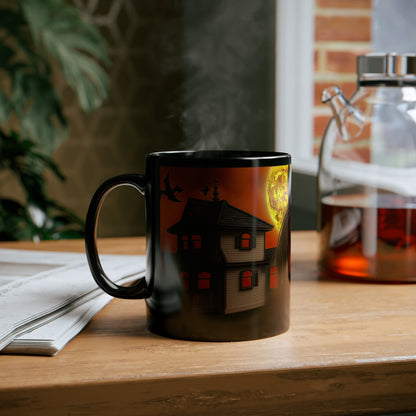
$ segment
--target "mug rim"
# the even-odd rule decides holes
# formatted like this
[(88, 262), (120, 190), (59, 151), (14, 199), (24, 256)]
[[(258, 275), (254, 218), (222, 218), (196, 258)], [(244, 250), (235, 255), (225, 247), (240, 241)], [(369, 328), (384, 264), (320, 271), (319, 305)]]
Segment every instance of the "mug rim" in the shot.
[(242, 150), (179, 150), (177, 151), (169, 151), (153, 152), (146, 155), (146, 159), (153, 159), (161, 164), (169, 163), (170, 165), (181, 166), (267, 166), (286, 165), (291, 163), (291, 155), (287, 153), (274, 151)]

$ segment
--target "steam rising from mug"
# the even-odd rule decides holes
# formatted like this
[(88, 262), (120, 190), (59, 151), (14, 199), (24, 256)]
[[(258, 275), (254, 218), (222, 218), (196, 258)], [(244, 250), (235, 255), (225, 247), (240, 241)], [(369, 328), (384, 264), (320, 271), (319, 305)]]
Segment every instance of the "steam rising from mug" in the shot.
[(181, 94), (184, 108), (180, 115), (185, 137), (184, 148), (205, 149), (253, 148), (259, 139), (273, 144), (274, 123), (273, 119), (274, 81), (274, 8), (273, 1), (257, 0), (225, 0), (221, 1), (203, 0), (185, 0), (184, 5), (184, 80)]

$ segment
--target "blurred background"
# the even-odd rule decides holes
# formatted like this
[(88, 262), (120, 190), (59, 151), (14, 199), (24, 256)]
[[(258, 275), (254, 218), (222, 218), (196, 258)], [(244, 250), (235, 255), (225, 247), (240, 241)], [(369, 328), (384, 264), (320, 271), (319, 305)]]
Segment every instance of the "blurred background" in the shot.
[[(320, 103), (321, 91), (329, 85), (339, 84), (348, 96), (355, 90), (355, 56), (374, 51), (410, 52), (413, 42), (403, 43), (403, 36), (410, 40), (409, 30), (413, 30), (412, 0), (296, 0), (289, 2), (277, 0), (73, 0), (69, 3), (74, 6), (86, 21), (97, 27), (107, 44), (109, 62), (102, 64), (109, 77), (108, 98), (92, 112), (87, 113), (81, 109), (75, 93), (58, 71), (53, 76), (54, 85), (62, 103), (62, 109), (68, 123), (68, 137), (52, 152), (53, 159), (67, 180), (61, 182), (53, 172), (46, 172), (46, 188), (50, 196), (84, 220), (92, 193), (106, 178), (123, 173), (144, 173), (144, 154), (155, 151), (182, 149), (242, 149), (291, 151), (294, 160), (292, 229), (316, 229), (316, 175), (320, 141), (330, 116), (329, 110)], [(312, 123), (306, 137), (279, 137), (276, 114), (282, 111), (276, 104), (279, 93), (279, 69), (282, 58), (278, 48), (286, 42), (285, 33), (277, 27), (280, 13), (287, 3), (295, 4), (299, 13), (307, 8), (309, 24), (305, 25), (294, 16), (290, 23), (295, 29), (293, 38), (303, 33), (312, 46), (305, 54), (310, 54), (309, 67), (302, 67), (299, 77), (309, 80), (310, 95), (296, 97)], [(131, 188), (118, 188), (105, 201), (99, 227), (101, 237), (144, 235), (144, 199)], [(4, 169), (0, 171), (0, 196), (18, 196), (24, 205), (24, 196), (13, 176)], [(307, 168), (294, 162), (308, 139), (306, 156), (309, 161)], [(303, 123), (305, 112), (294, 116), (295, 123)], [(296, 43), (289, 43), (291, 51), (284, 53), (297, 54)], [(15, 1), (4, 1), (4, 5), (14, 6)], [(1, 227), (9, 226), (5, 219)]]
[[(73, 129), (69, 138), (56, 153), (56, 160), (62, 165), (69, 180), (63, 185), (51, 181), (51, 189), (55, 195), (81, 215), (85, 215), (88, 202), (97, 186), (106, 178), (123, 173), (144, 173), (144, 155), (152, 151), (205, 148), (235, 148), (274, 149), (274, 41), (275, 9), (274, 0), (230, 0), (226, 1), (160, 0), (78, 0), (73, 3), (93, 22), (99, 27), (108, 43), (110, 59), (110, 98), (100, 109), (90, 116), (81, 113), (68, 93), (67, 114)], [(144, 235), (144, 200), (135, 190), (121, 187), (110, 194), (103, 209), (100, 232), (102, 236)]]

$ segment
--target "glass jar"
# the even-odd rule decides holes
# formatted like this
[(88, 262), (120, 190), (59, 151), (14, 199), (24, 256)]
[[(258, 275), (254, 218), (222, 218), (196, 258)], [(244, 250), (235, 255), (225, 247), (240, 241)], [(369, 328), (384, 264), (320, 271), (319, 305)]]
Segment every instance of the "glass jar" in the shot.
[(324, 135), (320, 152), (319, 175), (319, 197), (320, 265), (327, 275), (373, 281), (416, 282), (416, 55), (368, 54), (357, 58), (358, 87), (349, 101), (338, 87), (330, 87), (323, 92), (322, 100), (331, 107), (333, 114)]

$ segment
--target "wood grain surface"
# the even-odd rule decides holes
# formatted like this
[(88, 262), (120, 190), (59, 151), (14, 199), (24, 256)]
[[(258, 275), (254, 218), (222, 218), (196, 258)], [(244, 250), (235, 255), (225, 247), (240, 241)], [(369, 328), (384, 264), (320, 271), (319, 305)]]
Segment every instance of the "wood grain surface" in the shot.
[[(233, 343), (209, 343), (172, 340), (151, 334), (146, 328), (144, 301), (115, 299), (96, 316), (86, 328), (55, 357), (0, 356), (0, 415), (214, 415), (358, 415), (416, 411), (416, 284), (373, 284), (324, 279), (320, 278), (317, 263), (318, 238), (316, 232), (292, 232), (291, 328), (287, 333), (267, 339)], [(144, 238), (104, 239), (100, 244), (101, 253), (145, 253)], [(48, 250), (83, 251), (82, 240), (38, 243), (1, 243), (0, 247)]]

